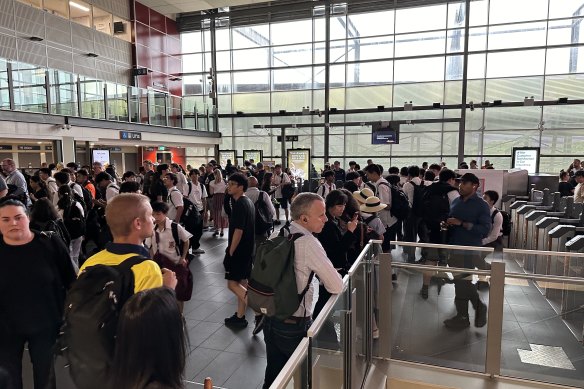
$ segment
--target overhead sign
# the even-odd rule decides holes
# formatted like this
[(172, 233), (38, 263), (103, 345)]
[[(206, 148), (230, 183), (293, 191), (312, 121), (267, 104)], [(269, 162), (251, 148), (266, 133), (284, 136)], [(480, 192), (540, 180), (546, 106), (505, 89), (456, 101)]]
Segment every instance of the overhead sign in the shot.
[(25, 151), (32, 151), (41, 150), (41, 147), (38, 145), (18, 145), (17, 148), (18, 150)]
[(526, 170), (531, 174), (538, 173), (539, 171), (540, 149), (539, 147), (514, 147), (513, 149), (512, 168), (516, 168)]
[(129, 140), (140, 140), (142, 139), (141, 134), (140, 132), (120, 131), (120, 139)]
[(300, 177), (303, 181), (309, 178), (311, 162), (310, 151), (309, 149), (287, 149), (287, 164), (290, 171), (293, 176)]
[[(286, 135), (285, 138), (286, 142), (297, 142), (298, 140), (298, 136), (296, 135)], [(277, 141), (280, 142), (282, 141), (282, 137), (281, 136), (277, 136)]]
[(399, 123), (386, 121), (384, 122), (374, 123), (372, 126), (372, 144), (399, 144)]
[(13, 146), (11, 145), (0, 145), (0, 150), (12, 150), (13, 148)]

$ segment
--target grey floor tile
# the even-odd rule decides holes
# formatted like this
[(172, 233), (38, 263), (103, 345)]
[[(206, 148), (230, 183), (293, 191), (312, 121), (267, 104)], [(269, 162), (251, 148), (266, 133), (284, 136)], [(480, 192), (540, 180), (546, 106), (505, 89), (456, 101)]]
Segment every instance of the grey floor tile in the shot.
[[(241, 365), (244, 359), (250, 357), (245, 357), (240, 354), (224, 352), (219, 352), (219, 354), (197, 375), (191, 380), (197, 382), (202, 382), (207, 376), (212, 378), (215, 386), (224, 386), (225, 383), (231, 376)], [(239, 389), (239, 387), (229, 388), (227, 389)]]
[(190, 352), (187, 358), (185, 370), (185, 379), (189, 380), (193, 380), (195, 376), (202, 375), (203, 379), (196, 382), (203, 382), (206, 375), (200, 373), (219, 355), (220, 351), (198, 347)]
[(263, 383), (266, 364), (266, 359), (250, 356), (248, 356), (241, 361), (241, 365), (239, 367), (223, 385), (225, 388), (254, 388)]

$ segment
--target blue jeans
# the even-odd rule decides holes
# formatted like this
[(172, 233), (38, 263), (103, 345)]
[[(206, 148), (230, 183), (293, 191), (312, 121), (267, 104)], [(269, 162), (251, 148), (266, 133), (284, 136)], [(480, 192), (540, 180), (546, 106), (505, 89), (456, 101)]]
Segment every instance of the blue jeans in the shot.
[(307, 320), (296, 324), (288, 323), (275, 319), (266, 317), (263, 330), (266, 347), (266, 352), (267, 362), (263, 387), (264, 389), (268, 389), (280, 372), (301, 341), (306, 335), (307, 330), (311, 324), (311, 320)]

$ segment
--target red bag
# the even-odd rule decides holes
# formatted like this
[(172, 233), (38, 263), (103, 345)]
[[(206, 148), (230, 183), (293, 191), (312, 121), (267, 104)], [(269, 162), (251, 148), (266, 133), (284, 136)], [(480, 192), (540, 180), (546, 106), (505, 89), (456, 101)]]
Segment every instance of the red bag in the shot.
[(177, 285), (175, 289), (176, 296), (178, 301), (188, 301), (192, 298), (193, 282), (192, 274), (188, 266), (184, 266), (180, 264), (177, 264), (159, 252), (159, 235), (157, 231), (155, 232), (157, 247), (157, 251), (152, 259), (162, 268), (166, 268), (176, 273)]

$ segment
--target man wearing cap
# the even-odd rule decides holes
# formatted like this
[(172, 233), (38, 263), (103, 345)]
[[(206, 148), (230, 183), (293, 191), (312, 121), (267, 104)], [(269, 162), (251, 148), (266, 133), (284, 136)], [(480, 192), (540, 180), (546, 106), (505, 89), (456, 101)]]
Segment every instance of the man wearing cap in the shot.
[[(483, 238), (487, 236), (491, 228), (490, 210), (488, 204), (476, 194), (479, 184), (479, 179), (473, 173), (466, 173), (461, 178), (459, 187), (460, 197), (452, 201), (449, 216), (445, 223), (448, 228), (450, 244), (464, 246), (481, 246)], [(466, 275), (455, 276), (455, 303), (457, 315), (444, 321), (446, 327), (454, 329), (466, 329), (470, 324), (468, 312), (468, 306), (469, 300), (476, 312), (475, 317), (475, 327), (483, 327), (487, 322), (487, 307), (481, 300), (478, 294), (477, 288)], [(448, 262), (449, 266), (453, 267), (474, 269), (477, 257), (480, 257), (480, 252), (453, 250), (450, 255)]]

